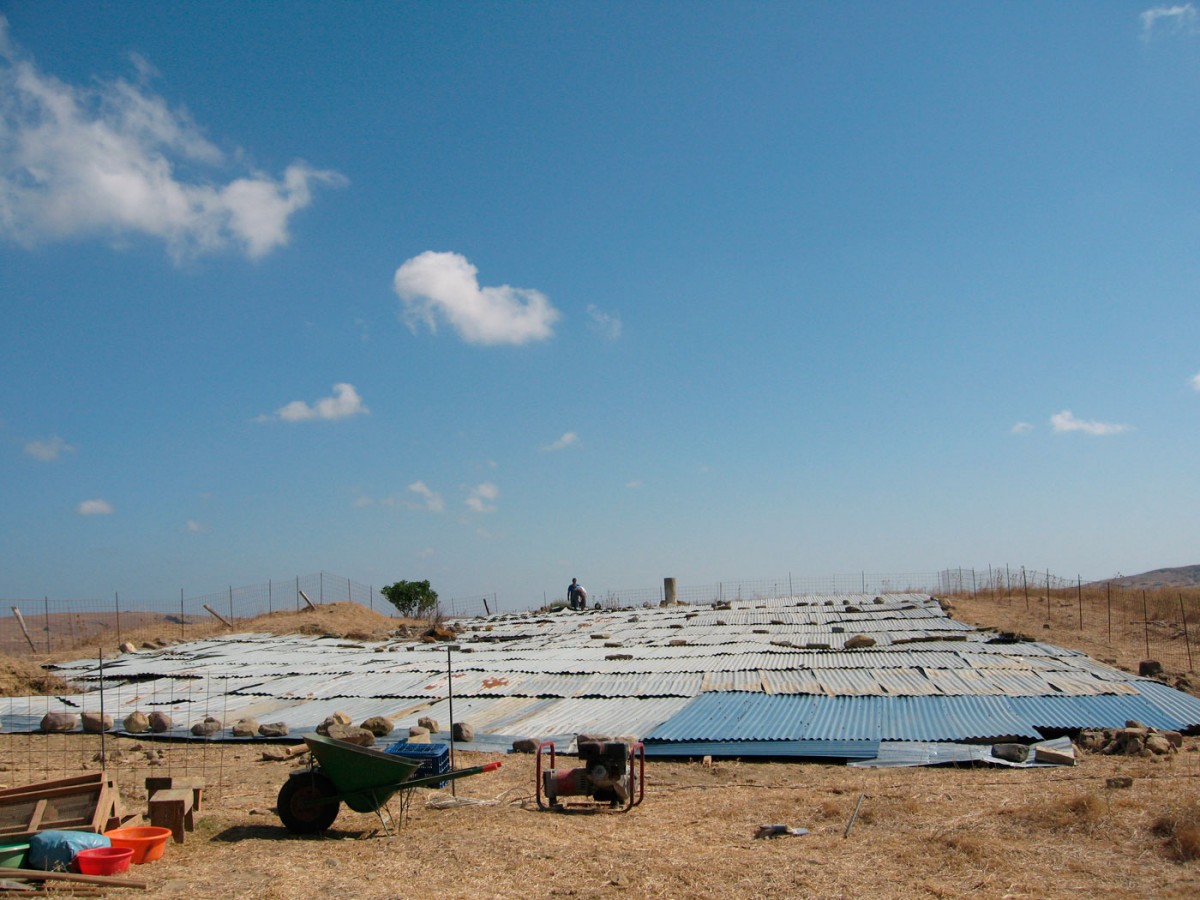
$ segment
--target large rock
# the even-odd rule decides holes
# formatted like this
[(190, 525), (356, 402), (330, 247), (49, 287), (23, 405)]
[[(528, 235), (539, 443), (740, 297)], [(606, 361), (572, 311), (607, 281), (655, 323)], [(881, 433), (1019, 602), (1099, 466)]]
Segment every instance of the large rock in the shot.
[(428, 730), (415, 726), (410, 728), (406, 742), (412, 744), (431, 744), (431, 738)]
[(76, 714), (70, 713), (51, 712), (44, 715), (40, 724), (41, 731), (48, 733), (65, 733), (74, 731), (78, 724), (78, 718)]
[(149, 714), (148, 719), (150, 731), (154, 733), (163, 733), (169, 731), (174, 725), (172, 717), (167, 713), (160, 711), (154, 711)]
[(428, 716), (423, 716), (418, 719), (417, 725), (424, 728), (430, 733), (436, 733), (441, 730), (438, 721)]
[(1029, 748), (1027, 745), (1018, 743), (1000, 743), (992, 746), (991, 751), (992, 756), (999, 759), (1017, 763), (1023, 763), (1028, 759), (1029, 753)]
[(1166, 737), (1165, 735), (1158, 733), (1150, 733), (1145, 739), (1145, 746), (1147, 750), (1156, 755), (1165, 755), (1174, 752), (1175, 748)]
[(264, 737), (283, 737), (288, 735), (289, 731), (287, 724), (282, 722), (275, 723), (264, 723), (259, 726), (258, 733)]
[(121, 643), (119, 646), (119, 651), (123, 654), (134, 653), (138, 650), (133, 643), (127, 641)]
[(222, 730), (223, 726), (220, 720), (212, 716), (206, 716), (203, 720), (192, 725), (191, 732), (194, 736), (206, 737), (210, 737), (218, 733)]
[(373, 716), (368, 718), (361, 723), (360, 727), (371, 732), (376, 737), (383, 737), (391, 733), (394, 727), (394, 723), (388, 718), (381, 716)]
[(352, 720), (350, 716), (344, 712), (336, 711), (317, 726), (316, 732), (321, 735), (330, 736), (330, 729), (334, 726), (348, 726), (352, 725)]
[(534, 738), (523, 738), (514, 740), (512, 747), (514, 752), (521, 753), (536, 753), (540, 742)]
[(873, 638), (860, 634), (848, 639), (844, 644), (844, 649), (854, 649), (865, 648), (875, 646), (876, 642)]
[(234, 737), (254, 737), (258, 732), (260, 726), (257, 720), (253, 718), (241, 718), (232, 727), (231, 731)]
[(464, 742), (473, 742), (475, 735), (474, 726), (467, 722), (454, 722), (452, 736), (455, 741)]
[(81, 721), (83, 730), (88, 733), (97, 734), (107, 732), (112, 730), (114, 723), (113, 715), (106, 713), (102, 714), (97, 712), (84, 712), (81, 716)]
[(327, 734), (332, 739), (367, 747), (373, 746), (375, 742), (375, 735), (363, 728), (335, 723), (329, 726)]
[(126, 716), (123, 722), (124, 731), (128, 733), (138, 734), (150, 731), (149, 717), (144, 713), (139, 711), (134, 711)]
[(1138, 675), (1145, 677), (1151, 677), (1163, 673), (1163, 668), (1160, 661), (1152, 659), (1144, 659), (1139, 662)]

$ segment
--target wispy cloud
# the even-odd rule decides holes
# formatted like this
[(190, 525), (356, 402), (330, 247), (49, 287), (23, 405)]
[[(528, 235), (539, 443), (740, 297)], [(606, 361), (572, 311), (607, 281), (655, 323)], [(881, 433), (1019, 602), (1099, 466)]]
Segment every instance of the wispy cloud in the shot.
[(369, 414), (369, 410), (365, 405), (353, 385), (346, 383), (338, 383), (333, 386), (333, 395), (316, 401), (312, 405), (300, 400), (293, 401), (280, 408), (273, 414), (257, 416), (257, 421), (281, 420), (291, 422), (300, 422), (318, 420), (337, 420), (359, 415)]
[(1143, 11), (1140, 15), (1142, 26), (1142, 40), (1149, 41), (1157, 34), (1185, 34), (1194, 35), (1200, 32), (1200, 12), (1194, 4), (1190, 2), (1168, 6), (1158, 6)]
[(640, 479), (634, 479), (626, 482), (625, 487), (632, 490), (636, 489), (640, 489), (643, 485), (643, 481)]
[(1011, 433), (1018, 435), (1029, 433), (1035, 428), (1031, 423), (1021, 421), (1014, 424), (1011, 429)]
[(91, 499), (80, 502), (76, 509), (77, 513), (84, 516), (103, 515), (109, 515), (113, 513), (114, 509), (108, 501), (101, 499)]
[(1193, 389), (1200, 392), (1200, 373), (1198, 373), (1193, 376), (1190, 382)]
[(208, 528), (197, 520), (191, 519), (186, 521), (184, 528), (187, 533), (192, 534), (197, 534), (207, 532)]
[(1129, 431), (1131, 427), (1130, 425), (1083, 420), (1076, 418), (1070, 410), (1064, 410), (1051, 416), (1050, 421), (1053, 430), (1058, 433), (1079, 432), (1093, 436), (1107, 436)]
[(24, 451), (27, 455), (41, 462), (51, 462), (59, 459), (62, 454), (76, 451), (76, 447), (65, 442), (61, 437), (55, 435), (43, 440), (34, 440), (25, 444)]
[(135, 56), (136, 79), (95, 80), (84, 86), (71, 85), (43, 72), (10, 39), (7, 21), (0, 15), (0, 207), (0, 236), (26, 246), (85, 234), (116, 238), (139, 234), (162, 240), (176, 259), (233, 246), (255, 259), (287, 243), (290, 216), (310, 204), (314, 184), (341, 185), (346, 180), (336, 172), (317, 170), (302, 162), (292, 162), (278, 179), (236, 163), (241, 171), (235, 175), (226, 154), (207, 138), (185, 109), (173, 108), (148, 86), (154, 70)]
[(558, 439), (551, 443), (542, 447), (542, 450), (548, 452), (560, 451), (574, 445), (578, 444), (579, 440), (578, 434), (572, 431), (568, 431), (561, 435)]
[(428, 487), (424, 482), (419, 480), (407, 486), (407, 490), (423, 498), (422, 507), (430, 511), (439, 513), (444, 511), (445, 505), (442, 496)]
[(544, 294), (536, 290), (509, 286), (481, 287), (477, 278), (478, 270), (465, 257), (457, 253), (427, 251), (403, 263), (394, 274), (394, 288), (402, 303), (402, 317), (414, 334), (421, 323), (436, 333), (439, 322), (444, 321), (467, 343), (486, 345), (512, 344), (519, 345), (552, 337), (552, 325), (561, 317)]
[(473, 510), (483, 513), (496, 511), (495, 502), (500, 494), (499, 488), (493, 483), (485, 482), (474, 487), (465, 501), (467, 506)]
[(591, 321), (592, 328), (603, 336), (611, 340), (617, 340), (622, 334), (622, 321), (618, 315), (606, 313), (590, 303), (586, 309), (588, 315)]

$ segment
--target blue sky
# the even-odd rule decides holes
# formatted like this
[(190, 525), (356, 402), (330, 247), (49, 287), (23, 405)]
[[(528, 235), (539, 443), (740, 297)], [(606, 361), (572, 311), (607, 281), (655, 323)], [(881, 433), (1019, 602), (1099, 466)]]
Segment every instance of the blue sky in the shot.
[(1135, 4), (788, 3), (145, 4), (0, 2), (0, 594), (12, 597), (169, 597), (325, 569), (368, 583), (428, 578), (444, 597), (488, 592), (519, 605), (578, 577), (592, 589), (652, 587), (669, 574), (684, 584), (791, 573), (908, 572), (1007, 563), (1089, 578), (1197, 562), (1200, 386), (1200, 6)]

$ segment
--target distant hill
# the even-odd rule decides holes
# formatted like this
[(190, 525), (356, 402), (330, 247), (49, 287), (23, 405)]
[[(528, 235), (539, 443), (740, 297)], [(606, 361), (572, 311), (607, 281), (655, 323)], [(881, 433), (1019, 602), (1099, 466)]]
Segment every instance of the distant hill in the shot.
[(1143, 589), (1170, 587), (1191, 587), (1200, 586), (1200, 564), (1180, 567), (1158, 569), (1131, 576), (1123, 576), (1106, 580), (1110, 583), (1127, 587)]

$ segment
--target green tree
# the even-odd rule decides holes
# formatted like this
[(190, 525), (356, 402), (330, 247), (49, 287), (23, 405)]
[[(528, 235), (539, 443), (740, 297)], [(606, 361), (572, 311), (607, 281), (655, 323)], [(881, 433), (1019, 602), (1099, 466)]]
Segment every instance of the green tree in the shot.
[(402, 616), (416, 616), (430, 613), (436, 609), (438, 596), (431, 588), (429, 581), (399, 581), (380, 589), (381, 595), (397, 608)]

